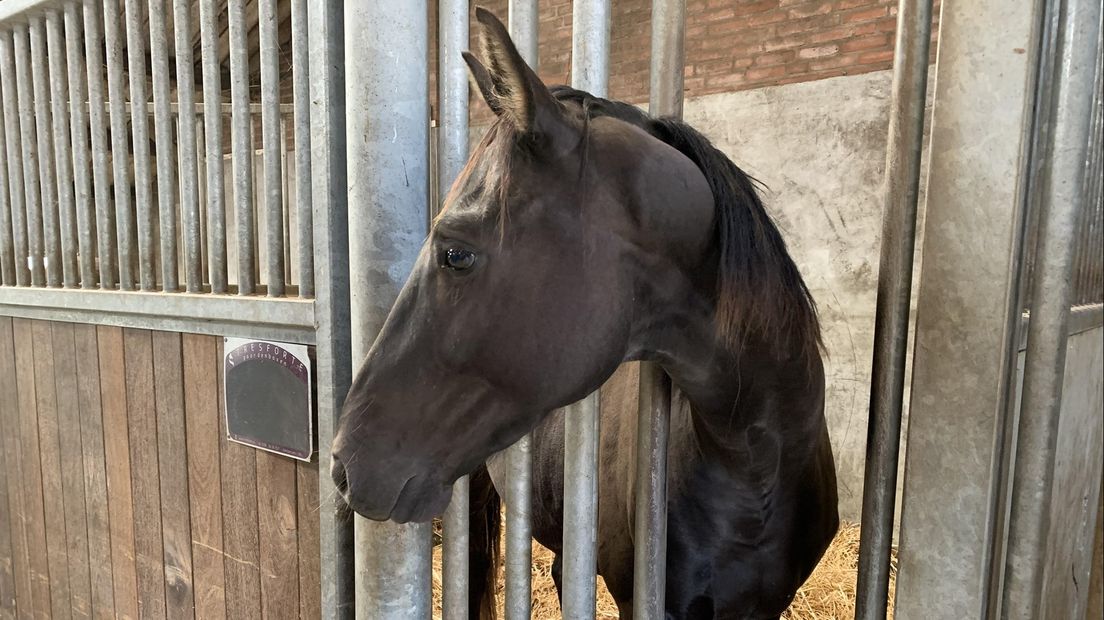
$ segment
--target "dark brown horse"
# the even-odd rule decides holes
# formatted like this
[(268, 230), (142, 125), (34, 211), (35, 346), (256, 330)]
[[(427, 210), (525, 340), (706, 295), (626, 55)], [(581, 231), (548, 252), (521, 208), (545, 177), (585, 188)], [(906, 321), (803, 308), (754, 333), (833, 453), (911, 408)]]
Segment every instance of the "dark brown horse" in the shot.
[[(837, 529), (836, 482), (824, 414), (824, 383), (815, 306), (749, 177), (689, 126), (675, 120), (650, 118), (634, 108), (567, 88), (547, 89), (520, 57), (499, 20), (478, 9), (484, 62), (465, 54), (477, 87), (498, 117), (456, 181), (412, 272), (351, 389), (333, 447), (335, 479), (353, 509), (372, 520), (425, 521), (446, 508), (454, 479), (479, 469), (472, 493), (487, 492), (482, 462), (533, 430), (535, 538), (558, 554), (562, 552), (563, 468), (563, 413), (550, 413), (602, 387), (598, 569), (625, 618), (631, 617), (637, 372), (633, 360), (655, 360), (669, 373), (681, 396), (671, 415), (666, 606), (668, 618), (774, 618), (784, 611)], [(494, 540), (485, 525), (497, 523), (497, 502), (477, 502), (476, 540)], [(476, 552), (472, 565), (485, 569), (489, 558)]]

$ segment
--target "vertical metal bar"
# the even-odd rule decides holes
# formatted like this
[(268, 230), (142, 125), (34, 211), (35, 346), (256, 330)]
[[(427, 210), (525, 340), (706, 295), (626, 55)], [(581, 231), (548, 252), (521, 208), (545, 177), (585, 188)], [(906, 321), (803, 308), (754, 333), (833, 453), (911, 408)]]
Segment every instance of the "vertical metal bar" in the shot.
[[(149, 37), (154, 109), (154, 125), (158, 154), (156, 158), (158, 210), (160, 229), (161, 282), (163, 290), (175, 292), (179, 289), (179, 277), (177, 239), (176, 195), (177, 185), (175, 175), (173, 140), (166, 19), (167, 0), (149, 0)], [(143, 97), (141, 116), (147, 119)], [(135, 122), (139, 113), (135, 107), (132, 111)], [(136, 174), (136, 182), (140, 183), (142, 178)], [(152, 228), (149, 240), (152, 249)], [(131, 40), (135, 39), (134, 33), (129, 33)], [(132, 83), (136, 76), (132, 73)]]
[(901, 0), (899, 4), (886, 163), (880, 271), (875, 326), (875, 340), (864, 490), (856, 617), (872, 620), (886, 617), (890, 563), (896, 493), (914, 252), (931, 32), (931, 0)]
[[(84, 71), (85, 63), (82, 40), (82, 26), (77, 3), (67, 3), (64, 8), (64, 28), (67, 76), (69, 88), (69, 103), (75, 210), (80, 284), (82, 288), (91, 289), (97, 285), (95, 231), (92, 196), (92, 183), (90, 171), (89, 134), (89, 96)], [(97, 104), (102, 117), (102, 101)]]
[(99, 43), (105, 36), (99, 3), (94, 0), (83, 0), (82, 13), (85, 30), (84, 42), (86, 71), (88, 90), (89, 136), (90, 140), (96, 227), (96, 237), (99, 283), (100, 289), (114, 289), (118, 282), (119, 270), (115, 254), (117, 246), (116, 223), (111, 204), (111, 175), (105, 111), (104, 72), (104, 51)]
[[(428, 201), (428, 138), (429, 130), (427, 57), (428, 29), (426, 0), (413, 0), (401, 3), (345, 3), (345, 31), (357, 35), (347, 40), (345, 48), (349, 191), (349, 202), (358, 206), (349, 212), (349, 251), (350, 279), (358, 284), (351, 293), (352, 337), (352, 359), (359, 367), (414, 264), (426, 232)], [(355, 518), (357, 617), (385, 620), (393, 618), (429, 618), (431, 614), (431, 531), (428, 523), (400, 525), (389, 522), (371, 522), (359, 517)], [(398, 58), (403, 62), (379, 62), (380, 58)], [(404, 33), (401, 37), (389, 36), (394, 32)]]
[(208, 236), (209, 276), (213, 293), (225, 293), (227, 289), (226, 218), (225, 211), (221, 95), (221, 69), (218, 55), (219, 29), (217, 18), (221, 4), (213, 0), (200, 0), (201, 44), (204, 120), (206, 155), (206, 185)]
[[(0, 163), (0, 283), (4, 286), (11, 286), (16, 284), (14, 243), (12, 223), (12, 204), (9, 198), (9, 187), (7, 165)], [(6, 123), (0, 121), (0, 149), (6, 145)], [(0, 109), (0, 116), (4, 115)]]
[(1007, 563), (1002, 610), (1008, 618), (1035, 618), (1043, 613), (1045, 557), (1067, 343), (1072, 245), (1079, 210), (1082, 204), (1096, 65), (1102, 8), (1097, 0), (1066, 0), (1061, 7), (1057, 44), (1058, 66), (1049, 114), (1050, 129), (1040, 171), (1040, 224), (1024, 372), (1011, 499)]
[(35, 113), (32, 93), (31, 74), (28, 46), (28, 29), (24, 27), (13, 30), (15, 65), (19, 113), (20, 136), (22, 145), (23, 183), (25, 194), (27, 242), (27, 266), (30, 271), (32, 286), (41, 287), (46, 285), (46, 279), (43, 267), (43, 246), (42, 205), (38, 175), (39, 169), (35, 127)]
[(105, 41), (111, 140), (110, 150), (105, 152), (110, 159), (113, 169), (114, 209), (117, 247), (118, 285), (121, 290), (133, 290), (134, 286), (134, 245), (136, 237), (133, 206), (131, 198), (129, 173), (130, 169), (130, 153), (123, 79), (123, 34), (119, 29), (120, 8), (118, 0), (102, 0), (103, 32)]
[(285, 289), (283, 218), (283, 193), (280, 154), (280, 125), (281, 115), (279, 107), (279, 50), (276, 0), (259, 0), (259, 27), (263, 157), (264, 181), (264, 204), (266, 224), (267, 260), (267, 290), (269, 296), (283, 296)]
[(79, 280), (77, 261), (77, 234), (73, 177), (73, 163), (71, 150), (68, 102), (69, 98), (69, 81), (65, 65), (61, 15), (51, 10), (46, 16), (47, 53), (49, 64), (49, 76), (51, 96), (56, 177), (58, 189), (58, 223), (60, 238), (62, 284), (69, 289), (78, 286)]
[(202, 268), (201, 223), (197, 184), (198, 180), (193, 40), (193, 30), (191, 18), (191, 2), (184, 0), (173, 0), (176, 67), (176, 82), (178, 106), (177, 158), (180, 177), (180, 206), (183, 235), (186, 291), (194, 293), (201, 292), (203, 283)]
[(36, 129), (41, 206), (42, 230), (44, 242), (42, 259), (46, 274), (47, 286), (59, 288), (62, 284), (61, 261), (58, 219), (58, 193), (49, 90), (44, 22), (42, 16), (34, 16), (30, 22), (30, 63), (34, 102), (34, 118)]
[[(662, 619), (665, 613), (666, 548), (667, 516), (667, 454), (672, 396), (671, 380), (656, 362), (644, 361), (639, 364), (639, 393), (636, 456), (634, 531), (634, 590), (633, 605), (634, 617), (644, 619)], [(652, 0), (652, 44), (649, 111), (652, 116), (681, 117), (683, 108), (683, 83), (685, 20), (685, 0)]]
[(293, 94), (293, 115), (296, 189), (295, 204), (298, 219), (297, 226), (299, 294), (300, 298), (310, 298), (315, 296), (311, 173), (310, 130), (311, 124), (309, 82), (310, 76), (308, 52), (308, 27), (307, 0), (291, 0), (291, 42)]
[(238, 268), (238, 294), (243, 295), (252, 295), (255, 288), (255, 225), (253, 207), (253, 178), (252, 117), (250, 112), (248, 35), (245, 22), (245, 0), (230, 0), (228, 10), (230, 49), (229, 53), (232, 109), (232, 158), (237, 240)]
[(330, 470), (333, 459), (329, 450), (344, 398), (351, 384), (352, 370), (349, 270), (349, 231), (346, 147), (344, 2), (340, 0), (313, 0), (307, 8), (309, 55), (310, 125), (312, 176), (302, 182), (311, 184), (314, 231), (313, 245), (318, 263), (318, 274), (315, 301), (317, 322), (318, 408), (319, 486), (320, 496), (334, 502), (320, 508), (321, 617), (346, 620), (354, 617), (354, 550), (352, 514), (336, 492)]
[[(594, 618), (596, 609), (598, 467), (600, 402), (599, 393), (595, 392), (569, 407), (565, 413), (565, 487), (563, 532), (564, 548), (563, 588), (562, 603), (564, 617), (584, 619)], [(600, 97), (607, 96), (608, 85), (611, 13), (609, 0), (575, 0), (573, 5), (572, 66), (572, 86)]]
[[(469, 45), (469, 0), (442, 0), (438, 5), (438, 95), (440, 107), (437, 132), (437, 202), (431, 210), (436, 211), (442, 206), (440, 202), (463, 166), (468, 154), (468, 76), (461, 54)], [(465, 475), (453, 485), (452, 500), (444, 515), (443, 534), (443, 578), (442, 601), (444, 617), (448, 620), (466, 620), (469, 616), (469, 588), (470, 582), (469, 559), (470, 531), (470, 479)]]
[(9, 197), (12, 238), (11, 246), (13, 255), (12, 266), (14, 273), (14, 283), (19, 286), (26, 286), (30, 281), (30, 274), (27, 268), (28, 247), (27, 237), (23, 164), (21, 153), (21, 140), (18, 113), (12, 35), (8, 32), (0, 31), (0, 85), (2, 89), (4, 124), (4, 139), (7, 187), (0, 187), (0, 192), (7, 191)]
[[(149, 120), (147, 108), (146, 69), (145, 59), (147, 40), (144, 32), (145, 18), (141, 0), (124, 0), (126, 21), (127, 71), (129, 75), (133, 163), (134, 167), (133, 188), (137, 215), (138, 265), (141, 291), (154, 290), (156, 283), (153, 197), (151, 171), (149, 129)], [(154, 67), (154, 79), (160, 72)]]

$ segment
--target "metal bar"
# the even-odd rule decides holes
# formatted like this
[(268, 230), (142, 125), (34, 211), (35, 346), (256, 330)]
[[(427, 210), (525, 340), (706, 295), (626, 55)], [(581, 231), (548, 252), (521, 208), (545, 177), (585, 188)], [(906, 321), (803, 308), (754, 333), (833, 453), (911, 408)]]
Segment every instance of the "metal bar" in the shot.
[[(9, 187), (7, 165), (0, 164), (0, 283), (4, 286), (12, 286), (16, 284), (14, 243), (12, 221), (12, 205), (9, 199)], [(4, 148), (6, 141), (5, 123), (0, 121), (0, 148)]]
[(230, 0), (228, 10), (230, 49), (231, 102), (233, 107), (231, 128), (232, 138), (233, 191), (236, 217), (238, 266), (238, 294), (251, 296), (255, 288), (256, 251), (255, 246), (255, 226), (253, 204), (252, 120), (249, 107), (249, 92), (248, 35), (245, 22), (245, 0)]
[(60, 240), (62, 283), (66, 288), (76, 288), (79, 284), (77, 257), (78, 252), (72, 155), (71, 151), (68, 107), (69, 97), (69, 82), (65, 64), (61, 15), (51, 11), (46, 16), (47, 55), (49, 64), (50, 99), (53, 124), (53, 145), (58, 194), (58, 224)]
[(206, 189), (207, 209), (209, 274), (212, 292), (217, 293), (227, 292), (226, 215), (225, 210), (223, 157), (221, 71), (218, 54), (219, 28), (217, 19), (221, 4), (213, 0), (200, 0), (200, 7), (203, 97), (202, 108), (205, 133)]
[[(154, 209), (151, 172), (149, 129), (149, 118), (144, 112), (148, 99), (146, 87), (146, 65), (145, 61), (147, 34), (143, 32), (146, 17), (143, 11), (141, 0), (125, 0), (127, 67), (130, 86), (131, 114), (130, 118), (133, 160), (133, 186), (135, 207), (137, 212), (138, 267), (141, 291), (155, 290), (156, 284), (154, 220)], [(154, 80), (158, 79), (158, 68), (154, 66)]]
[(505, 494), (506, 508), (505, 612), (507, 620), (523, 620), (531, 617), (532, 535), (532, 466), (531, 435), (526, 435), (508, 449), (507, 455), (509, 471), (507, 483), (509, 488)]
[(89, 103), (89, 122), (95, 210), (99, 285), (101, 289), (114, 289), (118, 284), (119, 269), (115, 251), (117, 247), (116, 221), (111, 212), (110, 196), (111, 180), (109, 166), (110, 158), (105, 115), (104, 70), (103, 50), (98, 42), (105, 37), (100, 7), (95, 0), (83, 0), (82, 12), (85, 29), (84, 43)]
[[(564, 553), (562, 605), (564, 617), (583, 619), (594, 618), (596, 609), (597, 532), (599, 418), (600, 398), (596, 391), (584, 399), (568, 407), (565, 413), (565, 486), (563, 531)], [(607, 96), (608, 85), (611, 13), (609, 0), (576, 0), (573, 4), (572, 47), (572, 86), (600, 97)]]
[(315, 296), (314, 273), (313, 230), (311, 178), (312, 174), (310, 142), (311, 119), (310, 110), (307, 0), (291, 0), (291, 41), (293, 93), (293, 115), (296, 189), (295, 206), (298, 218), (298, 261), (299, 295), (302, 299)]
[(0, 193), (7, 193), (9, 210), (4, 211), (4, 231), (11, 231), (12, 273), (12, 284), (23, 286), (29, 284), (29, 272), (26, 267), (27, 247), (25, 201), (21, 152), (21, 144), (14, 78), (15, 73), (11, 34), (0, 30), (0, 86), (2, 86), (2, 98), (4, 134), (3, 138), (6, 163), (4, 167), (4, 185), (0, 186)]
[[(461, 54), (469, 45), (469, 0), (442, 0), (438, 6), (438, 95), (440, 107), (436, 133), (437, 141), (436, 159), (438, 180), (436, 202), (430, 211), (439, 211), (444, 196), (466, 161), (468, 153), (468, 83), (467, 70)], [(454, 482), (452, 499), (444, 517), (443, 542), (444, 571), (442, 597), (443, 613), (446, 620), (466, 620), (469, 616), (469, 587), (470, 583), (469, 556), (470, 534), (469, 504), (470, 480), (467, 475)]]
[(686, 4), (686, 0), (652, 0), (652, 50), (650, 70), (649, 113), (654, 116), (682, 117), (683, 109), (685, 50), (684, 51)]
[(28, 46), (28, 32), (26, 28), (18, 28), (13, 31), (15, 58), (15, 67), (19, 112), (20, 135), (22, 144), (23, 182), (25, 194), (27, 242), (27, 266), (31, 274), (31, 285), (40, 287), (46, 285), (46, 280), (43, 263), (44, 251), (43, 245), (42, 204), (37, 173), (39, 169), (35, 127), (35, 112), (33, 102), (30, 64)]
[(136, 238), (133, 204), (131, 198), (129, 173), (130, 169), (130, 151), (128, 137), (126, 103), (124, 98), (123, 67), (125, 60), (123, 54), (123, 38), (118, 26), (120, 11), (118, 0), (102, 0), (103, 34), (105, 38), (108, 93), (110, 104), (110, 118), (111, 148), (106, 153), (113, 165), (114, 208), (117, 248), (118, 284), (119, 290), (132, 290), (134, 286), (134, 246)]
[(1039, 181), (1040, 232), (1036, 252), (1033, 289), (1011, 496), (1007, 561), (1002, 609), (1007, 618), (1041, 618), (1044, 595), (1045, 556), (1056, 454), (1056, 444), (1067, 348), (1066, 338), (1071, 288), (1069, 277), (1076, 223), (1084, 195), (1085, 167), (1094, 93), (1094, 81), (1101, 23), (1101, 6), (1097, 0), (1069, 0), (1061, 6), (1057, 44), (1058, 64), (1048, 121), (1051, 128), (1043, 153)]
[(264, 175), (264, 202), (266, 225), (267, 259), (267, 290), (269, 296), (283, 296), (285, 289), (285, 275), (283, 221), (283, 193), (280, 148), (281, 142), (279, 100), (279, 48), (276, 0), (259, 0), (260, 77), (261, 81), (263, 163)]
[[(155, 135), (159, 153), (156, 158), (158, 211), (160, 227), (161, 280), (163, 291), (175, 291), (179, 290), (179, 277), (177, 239), (177, 203), (174, 158), (170, 146), (173, 142), (170, 84), (168, 52), (168, 36), (166, 30), (167, 0), (149, 0), (149, 39), (152, 79)], [(139, 110), (141, 106), (135, 106), (132, 101), (132, 114), (144, 116)], [(137, 100), (137, 104), (144, 104), (144, 99)], [(149, 241), (152, 249), (152, 229)], [(134, 39), (134, 32), (129, 37)]]
[(81, 20), (76, 3), (67, 3), (64, 8), (64, 31), (67, 75), (69, 90), (70, 133), (74, 188), (75, 220), (80, 284), (82, 288), (89, 289), (97, 286), (95, 231), (95, 223), (92, 199), (92, 183), (90, 170), (89, 135), (89, 119), (85, 116), (83, 102), (88, 101), (88, 90), (84, 73), (85, 61), (82, 41), (83, 37)]
[(179, 114), (177, 132), (178, 147), (177, 156), (180, 178), (180, 209), (183, 232), (185, 284), (188, 292), (202, 291), (203, 281), (200, 207), (198, 193), (198, 173), (196, 123), (195, 108), (194, 57), (192, 39), (191, 2), (186, 0), (173, 0), (177, 95), (179, 107), (184, 113)]
[(61, 259), (58, 218), (58, 193), (51, 113), (51, 109), (47, 69), (48, 65), (43, 18), (35, 15), (31, 20), (29, 29), (31, 78), (34, 100), (34, 117), (37, 141), (39, 182), (41, 203), (42, 231), (44, 241), (42, 259), (46, 274), (46, 284), (51, 287), (62, 286)]
[[(347, 124), (348, 146), (349, 202), (358, 206), (349, 211), (349, 250), (350, 280), (358, 283), (351, 293), (352, 361), (359, 367), (416, 260), (426, 230), (428, 205), (428, 29), (426, 0), (398, 3), (345, 3), (345, 32), (357, 34), (345, 44)], [(401, 525), (390, 522), (372, 522), (357, 516), (355, 520), (356, 556), (357, 616), (376, 620), (431, 617), (431, 531), (429, 523)], [(402, 62), (377, 62), (383, 57), (402, 58)], [(389, 36), (394, 32), (404, 33), (402, 37)]]
[(932, 0), (901, 0), (899, 4), (883, 201), (883, 221), (878, 294), (876, 308), (871, 397), (863, 494), (863, 507), (856, 617), (870, 620), (886, 618), (890, 564), (896, 494), (915, 241), (931, 31)]
[(329, 450), (343, 402), (352, 380), (349, 260), (349, 228), (346, 161), (345, 63), (344, 3), (340, 0), (315, 0), (307, 6), (309, 56), (310, 124), (312, 174), (309, 180), (313, 198), (314, 246), (319, 275), (316, 288), (318, 405), (319, 479), (320, 497), (329, 498), (332, 503), (320, 507), (321, 617), (345, 620), (354, 618), (354, 550), (352, 514), (336, 492), (330, 471), (332, 458)]

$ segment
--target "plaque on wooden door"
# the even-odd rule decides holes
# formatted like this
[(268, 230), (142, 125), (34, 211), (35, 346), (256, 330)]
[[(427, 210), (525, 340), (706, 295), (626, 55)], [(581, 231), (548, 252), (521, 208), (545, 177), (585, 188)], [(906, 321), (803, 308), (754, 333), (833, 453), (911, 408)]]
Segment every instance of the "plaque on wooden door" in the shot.
[(227, 436), (230, 440), (257, 448), (309, 462), (313, 451), (311, 368), (307, 346), (300, 345), (227, 337), (224, 341), (224, 387)]

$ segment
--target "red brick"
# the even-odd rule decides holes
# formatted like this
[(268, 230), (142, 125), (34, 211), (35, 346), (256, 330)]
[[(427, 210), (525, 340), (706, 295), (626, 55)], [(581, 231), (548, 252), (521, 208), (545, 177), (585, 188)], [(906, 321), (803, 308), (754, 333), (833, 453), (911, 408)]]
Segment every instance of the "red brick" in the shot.
[(828, 14), (801, 19), (790, 20), (778, 25), (777, 29), (777, 33), (783, 36), (805, 32), (820, 31), (830, 29), (836, 26), (839, 18), (838, 14)]
[(771, 54), (763, 54), (756, 57), (754, 63), (757, 66), (770, 66), (785, 63), (793, 58), (793, 51), (785, 51)]
[(786, 75), (786, 66), (782, 65), (775, 66), (749, 69), (746, 73), (747, 80), (760, 80), (770, 78), (777, 78)]
[(851, 65), (857, 64), (857, 56), (853, 55), (848, 55), (844, 56), (838, 56), (810, 62), (808, 67), (813, 71), (818, 71), (826, 69), (833, 69)]
[(853, 23), (873, 20), (887, 16), (886, 7), (882, 6), (853, 12), (843, 15), (843, 21), (846, 23)]
[[(756, 2), (737, 2), (734, 7), (735, 15), (747, 15), (761, 12), (773, 9), (779, 7), (779, 0), (760, 0)], [(728, 6), (733, 4), (733, 0), (727, 0), (727, 2), (721, 2), (715, 5), (711, 1), (710, 6)]]
[(733, 86), (740, 85), (748, 80), (743, 73), (730, 73), (722, 76), (713, 76), (706, 78), (705, 83), (706, 88), (717, 90), (729, 89)]
[(839, 52), (839, 45), (827, 45), (811, 48), (806, 48), (799, 51), (797, 55), (800, 58), (810, 59), (815, 58), (820, 58), (834, 55)]
[(888, 37), (884, 34), (864, 37), (852, 38), (842, 43), (840, 48), (844, 52), (867, 50), (878, 48), (883, 48), (889, 45)]
[(858, 63), (863, 64), (870, 64), (879, 63), (891, 65), (894, 57), (894, 49), (889, 49), (887, 50), (880, 50), (871, 52), (867, 52), (858, 56)]
[(845, 10), (862, 7), (874, 6), (880, 4), (878, 0), (837, 0), (837, 10)]
[(792, 8), (787, 12), (790, 17), (795, 19), (830, 13), (833, 8), (832, 2), (814, 2), (805, 4)]
[(779, 10), (766, 11), (768, 12), (759, 13), (749, 16), (746, 21), (747, 24), (752, 26), (779, 23), (786, 20), (788, 16), (786, 12)]

